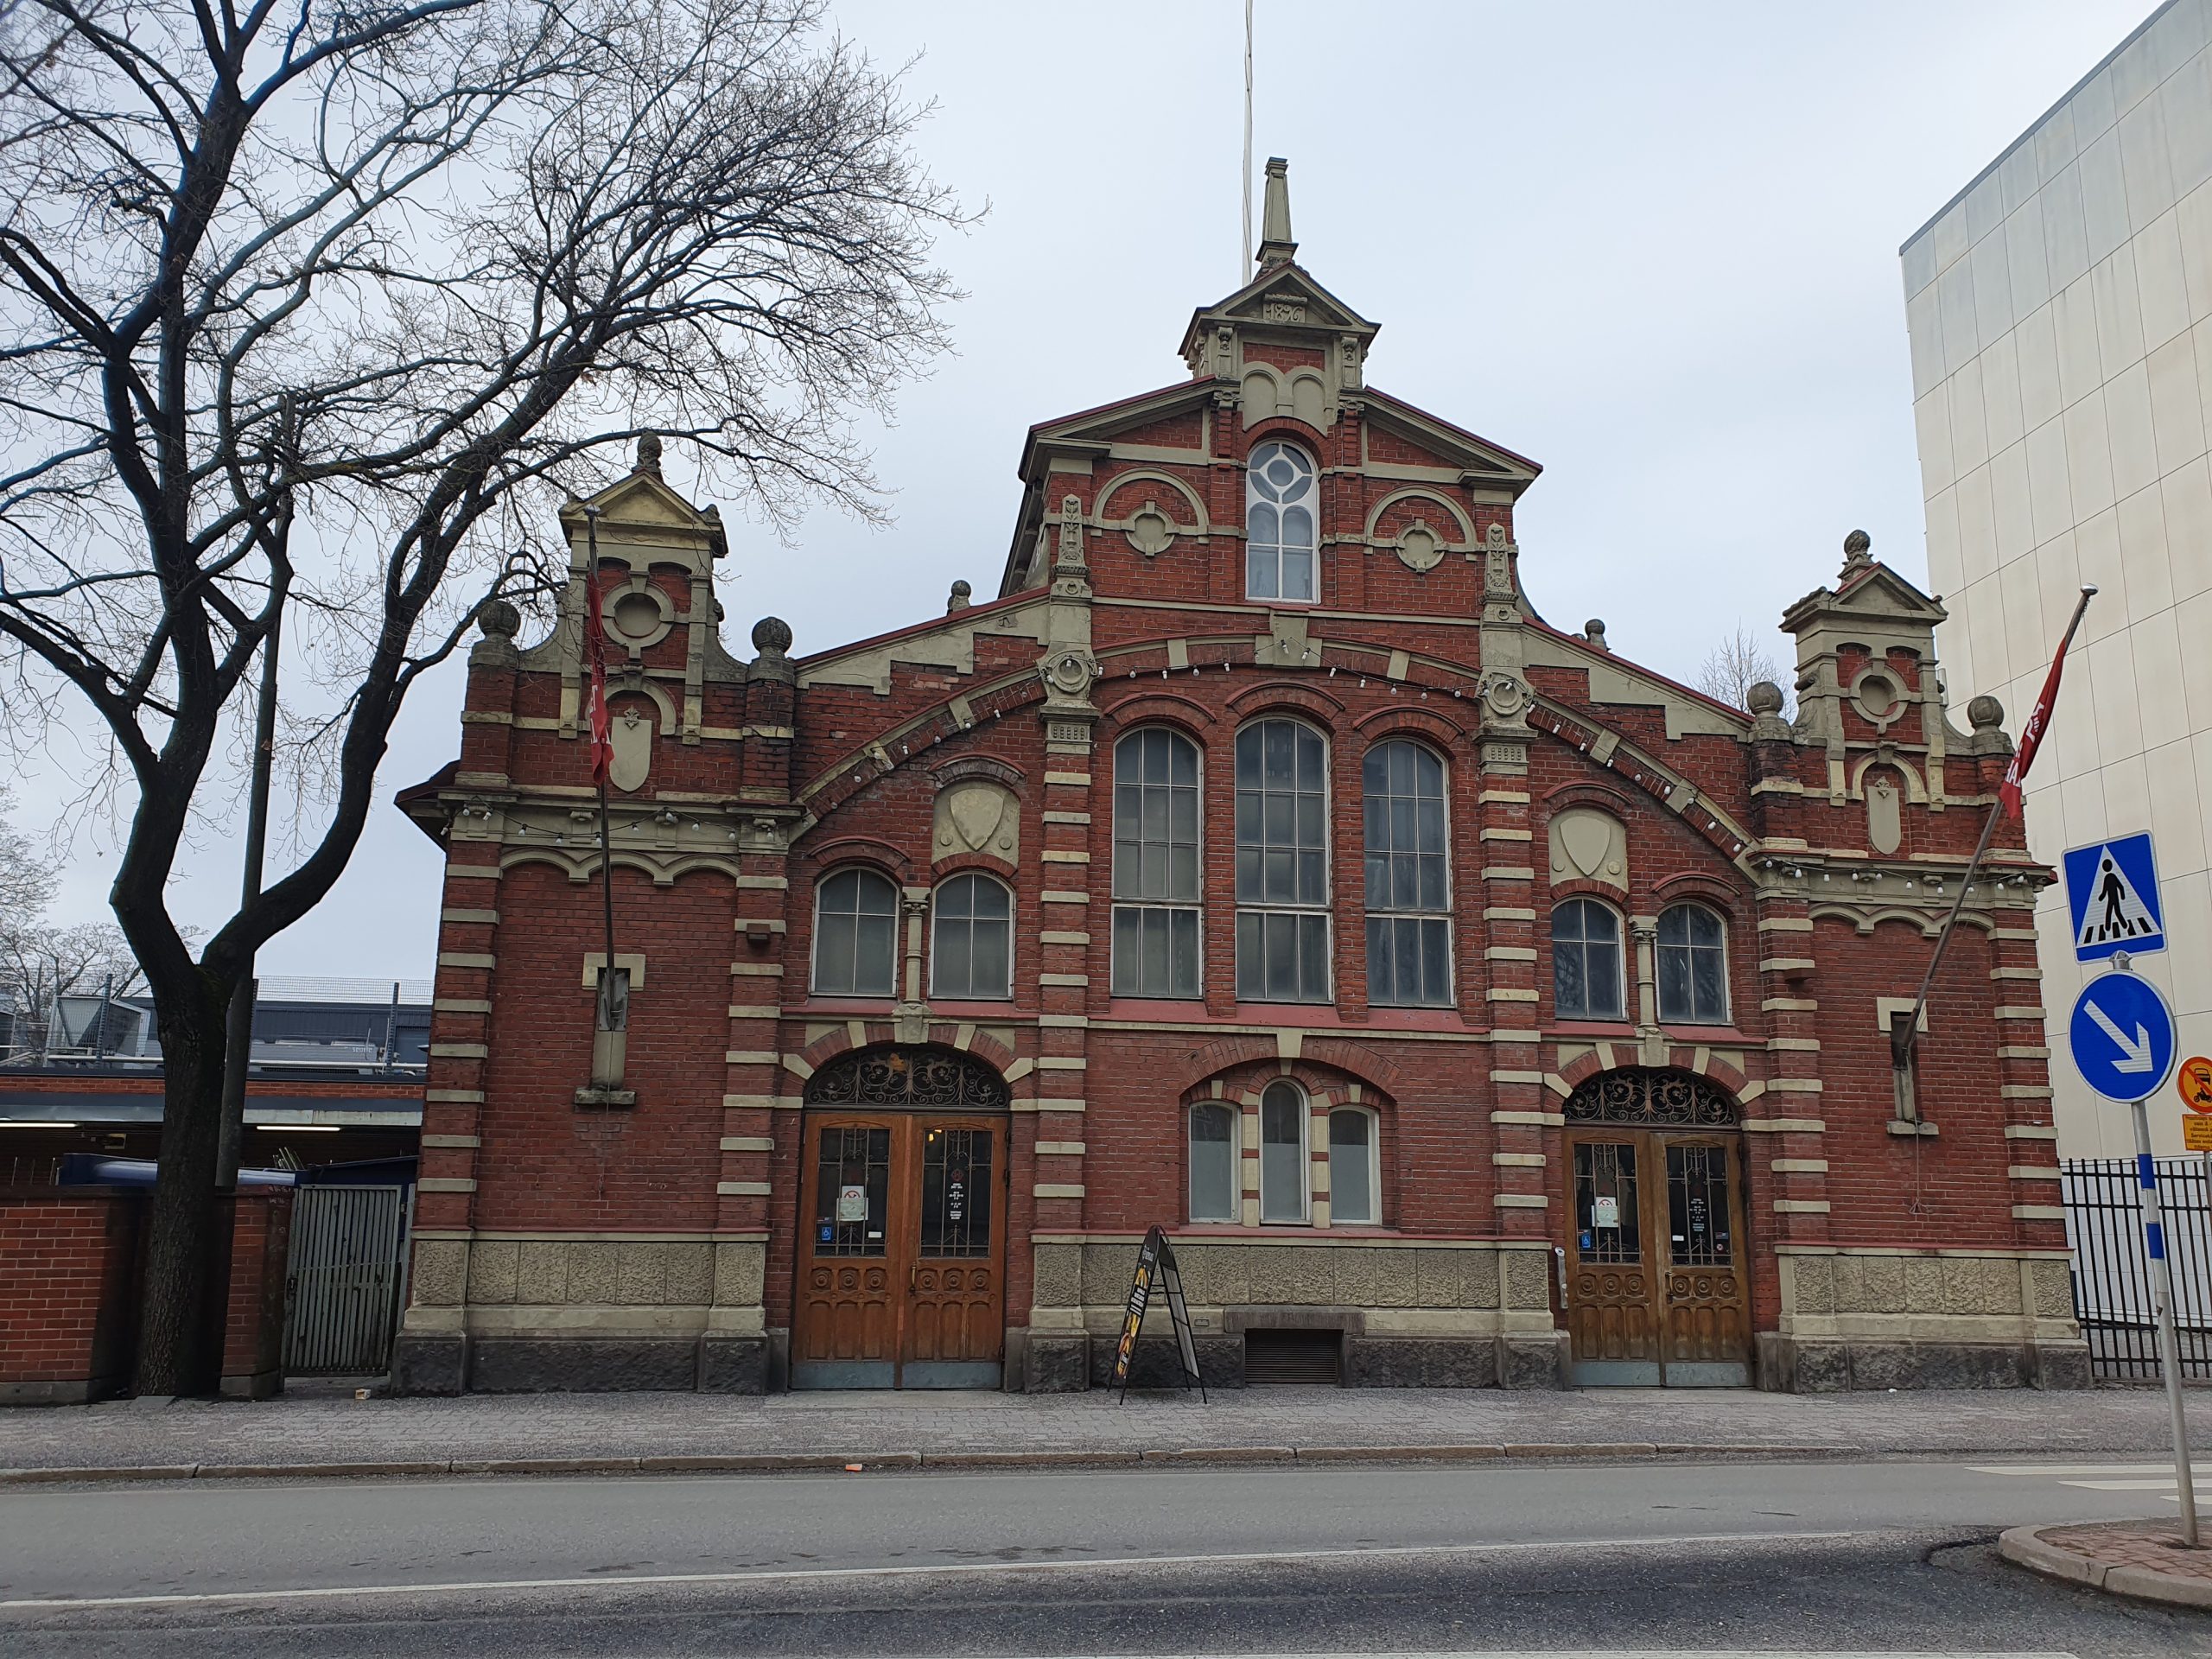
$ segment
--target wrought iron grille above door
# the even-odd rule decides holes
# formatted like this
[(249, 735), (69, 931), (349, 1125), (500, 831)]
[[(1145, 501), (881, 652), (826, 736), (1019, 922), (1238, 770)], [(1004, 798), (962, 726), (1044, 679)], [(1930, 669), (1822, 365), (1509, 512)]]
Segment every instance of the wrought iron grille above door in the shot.
[(1007, 1110), (1011, 1098), (1007, 1084), (996, 1071), (981, 1060), (955, 1052), (920, 1046), (898, 1046), (867, 1050), (839, 1056), (814, 1073), (808, 1081), (804, 1096), (810, 1106), (849, 1106), (899, 1110), (938, 1109), (998, 1112)]
[(1567, 1123), (1597, 1123), (1642, 1128), (1718, 1128), (1736, 1127), (1739, 1121), (1739, 1106), (1732, 1096), (1702, 1078), (1686, 1072), (1667, 1069), (1627, 1068), (1599, 1074), (1580, 1085), (1566, 1102), (1562, 1113)]

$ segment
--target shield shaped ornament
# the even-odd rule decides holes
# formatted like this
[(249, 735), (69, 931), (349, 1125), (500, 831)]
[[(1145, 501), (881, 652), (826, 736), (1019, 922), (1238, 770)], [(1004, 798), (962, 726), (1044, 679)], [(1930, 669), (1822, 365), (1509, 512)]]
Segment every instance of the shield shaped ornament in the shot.
[(961, 842), (970, 851), (983, 851), (989, 846), (1007, 808), (1008, 798), (1003, 791), (989, 785), (975, 785), (955, 791), (948, 802), (948, 817)]
[(1866, 792), (1870, 842), (1876, 852), (1885, 855), (1896, 853), (1902, 840), (1901, 805), (1897, 785), (1888, 777), (1878, 774), (1867, 778)]
[(642, 715), (634, 704), (622, 709), (612, 723), (610, 734), (612, 750), (610, 779), (615, 787), (626, 792), (638, 790), (646, 779), (650, 767), (653, 728), (652, 719)]
[(1574, 813), (1563, 817), (1559, 825), (1560, 842), (1577, 874), (1586, 878), (1598, 877), (1611, 847), (1614, 827), (1610, 820), (1593, 813)]

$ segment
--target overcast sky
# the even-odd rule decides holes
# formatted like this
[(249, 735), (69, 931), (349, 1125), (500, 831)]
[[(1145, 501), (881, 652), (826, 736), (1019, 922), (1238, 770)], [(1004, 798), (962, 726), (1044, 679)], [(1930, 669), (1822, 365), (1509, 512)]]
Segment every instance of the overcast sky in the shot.
[[(1684, 679), (1740, 619), (1788, 658), (1775, 622), (1784, 605), (1834, 575), (1847, 531), (1866, 527), (1879, 556), (1926, 580), (1897, 247), (2150, 13), (2148, 0), (1857, 0), (1856, 4), (1372, 0), (1363, 6), (1258, 0), (1255, 157), (1287, 156), (1300, 263), (1381, 327), (1370, 382), (1543, 463), (1516, 517), (1524, 582), (1541, 613), (1563, 627), (1602, 616), (1613, 649)], [(842, 0), (840, 25), (881, 60), (914, 57), (911, 88), (938, 105), (919, 143), (937, 175), (988, 215), (940, 252), (969, 298), (952, 315), (958, 353), (903, 397), (898, 423), (876, 439), (894, 522), (879, 531), (825, 510), (785, 550), (726, 502), (734, 535), (721, 586), (735, 651), (763, 613), (787, 618), (801, 654), (938, 613), (955, 577), (994, 593), (1018, 499), (1014, 467), (1029, 424), (1182, 378), (1174, 350), (1191, 311), (1239, 284), (1242, 8), (1236, 0), (1119, 0), (1113, 7), (1020, 0)], [(263, 953), (264, 973), (427, 977), (434, 952), (441, 855), (388, 802), (457, 751), (458, 668), (418, 690), (388, 755), (368, 836), (332, 899)], [(186, 918), (226, 916), (238, 881), (235, 846), (219, 839), (188, 855), (176, 904)], [(80, 833), (56, 914), (69, 921), (104, 915), (107, 858)], [(22, 826), (37, 830), (61, 791), (52, 765), (22, 779)]]

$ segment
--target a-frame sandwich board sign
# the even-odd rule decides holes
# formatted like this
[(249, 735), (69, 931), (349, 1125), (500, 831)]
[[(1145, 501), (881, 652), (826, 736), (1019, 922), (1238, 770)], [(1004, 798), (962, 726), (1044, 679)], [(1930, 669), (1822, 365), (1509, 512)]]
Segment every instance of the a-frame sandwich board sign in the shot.
[(1120, 1389), (1122, 1402), (1125, 1403), (1135, 1344), (1140, 1335), (1154, 1283), (1160, 1284), (1166, 1294), (1185, 1388), (1197, 1385), (1204, 1404), (1206, 1395), (1195, 1351), (1187, 1307), (1174, 1255), (1162, 1229), (1156, 1225), (1148, 1230), (1141, 1249), (1108, 1386)]

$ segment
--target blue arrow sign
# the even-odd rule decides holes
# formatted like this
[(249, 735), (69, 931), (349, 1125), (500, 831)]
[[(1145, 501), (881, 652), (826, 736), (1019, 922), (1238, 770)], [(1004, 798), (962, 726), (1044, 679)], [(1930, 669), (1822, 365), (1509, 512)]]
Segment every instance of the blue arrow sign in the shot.
[(2162, 1086), (2175, 1061), (2177, 1043), (2174, 1019), (2156, 988), (2132, 974), (2113, 971), (2089, 981), (2076, 1000), (2069, 1025), (2069, 1045), (2076, 1068), (2091, 1090), (2113, 1101), (2132, 1102), (2151, 1096)]
[(2124, 950), (2133, 956), (2166, 949), (2161, 903), (2151, 834), (2143, 832), (2068, 849), (2062, 856), (2074, 944), (2078, 961), (2088, 962), (2107, 959)]

